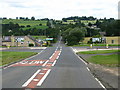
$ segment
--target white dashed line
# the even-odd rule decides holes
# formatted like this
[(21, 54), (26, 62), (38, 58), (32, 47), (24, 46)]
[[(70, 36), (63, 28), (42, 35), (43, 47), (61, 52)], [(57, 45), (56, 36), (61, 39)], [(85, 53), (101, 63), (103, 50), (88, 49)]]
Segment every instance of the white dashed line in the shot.
[(90, 71), (90, 70), (87, 66), (87, 70)]

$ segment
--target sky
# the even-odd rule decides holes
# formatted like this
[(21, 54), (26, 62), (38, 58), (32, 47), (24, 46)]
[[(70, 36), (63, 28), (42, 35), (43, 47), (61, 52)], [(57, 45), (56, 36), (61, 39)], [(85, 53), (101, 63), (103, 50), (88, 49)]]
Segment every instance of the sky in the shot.
[(0, 17), (14, 18), (19, 17), (26, 17), (31, 18), (33, 16), (37, 19), (46, 18), (60, 20), (67, 17), (74, 16), (93, 16), (99, 18), (105, 18), (103, 17), (109, 18), (113, 18), (118, 19), (118, 4), (119, 0), (0, 0)]

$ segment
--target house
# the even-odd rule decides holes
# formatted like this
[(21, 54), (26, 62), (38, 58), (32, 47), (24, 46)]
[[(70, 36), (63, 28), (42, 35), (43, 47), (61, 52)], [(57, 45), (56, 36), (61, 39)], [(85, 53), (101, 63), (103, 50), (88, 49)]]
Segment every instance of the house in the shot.
[(30, 45), (28, 44), (33, 44), (33, 46), (39, 46), (39, 43), (34, 39), (30, 36), (3, 36), (2, 39), (2, 46), (26, 46), (26, 47)]
[[(120, 44), (120, 36), (114, 36), (112, 37), (108, 36), (110, 37), (107, 36), (105, 37), (104, 37), (106, 45), (107, 44)], [(85, 37), (83, 41), (84, 44), (87, 44), (90, 39), (91, 38), (93, 37)]]

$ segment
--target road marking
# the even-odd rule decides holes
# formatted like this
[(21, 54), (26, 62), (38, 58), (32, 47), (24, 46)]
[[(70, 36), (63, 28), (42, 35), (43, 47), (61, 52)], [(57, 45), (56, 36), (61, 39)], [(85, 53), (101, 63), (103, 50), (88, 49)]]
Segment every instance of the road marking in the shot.
[(74, 54), (86, 65), (87, 65), (87, 63), (75, 53), (73, 48), (71, 46), (71, 50), (72, 49)]
[(87, 70), (90, 71), (90, 70), (87, 66)]
[(39, 81), (39, 79), (33, 79), (33, 81)]
[(35, 77), (41, 70), (39, 70), (41, 69), (37, 70), (36, 74), (35, 72), (34, 74), (29, 80), (22, 85), (22, 87), (27, 87), (28, 85)]
[(44, 68), (41, 70), (48, 70), (48, 68)]
[(46, 73), (38, 73), (42, 75)]
[(55, 60), (53, 64), (51, 65), (54, 66), (55, 65), (57, 61)]
[(50, 68), (43, 77), (38, 83), (37, 86), (41, 86), (44, 81), (50, 72), (51, 70)]
[(50, 60), (47, 60), (42, 66), (44, 67), (48, 62)]
[(18, 66), (41, 66), (45, 63), (47, 63), (45, 62), (49, 60), (24, 60), (18, 63), (16, 63), (12, 65), (13, 67)]
[(95, 77), (96, 82), (97, 80), (99, 84), (106, 90), (107, 90), (103, 84), (96, 78)]
[(59, 57), (59, 55), (58, 55), (56, 59), (60, 58)]
[[(58, 59), (60, 55), (60, 51), (58, 50), (53, 53), (52, 56), (50, 57), (52, 59), (48, 60), (42, 65), (43, 67), (46, 66), (46, 68), (43, 68), (40, 70), (37, 71), (30, 79), (22, 85), (22, 87), (31, 87), (31, 88), (34, 88), (35, 86), (41, 86), (45, 79), (45, 80), (49, 73), (50, 73), (51, 70), (50, 67), (55, 65), (57, 61), (56, 58)], [(40, 62), (37, 61), (34, 62), (36, 64), (37, 63), (37, 64), (40, 63)], [(30, 64), (33, 64), (33, 61), (30, 62)], [(26, 63), (25, 61), (21, 63)], [(27, 63), (29, 63), (27, 62)], [(40, 72), (40, 71), (42, 71)], [(36, 78), (36, 77), (38, 77)], [(42, 62), (41, 62), (42, 63)], [(35, 81), (35, 82), (34, 82)]]
[[(45, 50), (48, 48), (46, 48), (40, 52), (39, 53), (35, 55), (25, 59), (26, 60), (28, 60), (40, 54)], [(20, 62), (19, 60), (17, 63), (12, 64), (5, 67), (2, 68), (5, 69), (6, 69), (13, 66), (14, 65)]]

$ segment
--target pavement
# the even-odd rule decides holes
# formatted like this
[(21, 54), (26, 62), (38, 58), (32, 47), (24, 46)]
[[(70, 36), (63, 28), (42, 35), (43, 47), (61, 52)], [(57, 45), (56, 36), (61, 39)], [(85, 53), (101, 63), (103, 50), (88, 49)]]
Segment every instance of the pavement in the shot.
[[(88, 67), (87, 68), (87, 63), (85, 63), (82, 59), (77, 56), (71, 47), (65, 47), (65, 45), (60, 41), (55, 44), (54, 47), (47, 47), (47, 48), (42, 50), (40, 49), (35, 49), (37, 50), (31, 49), (30, 51), (40, 52), (36, 55), (19, 62), (13, 64), (7, 67), (3, 68), (1, 78), (2, 76), (2, 87), (3, 89), (8, 88), (23, 88), (21, 89), (30, 88), (92, 88), (99, 88), (103, 90), (106, 90), (104, 86), (97, 78), (92, 75)], [(16, 51), (15, 49), (14, 51)], [(25, 49), (24, 51), (26, 51)]]

